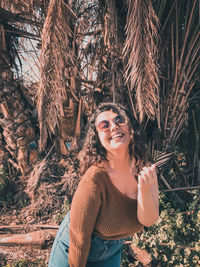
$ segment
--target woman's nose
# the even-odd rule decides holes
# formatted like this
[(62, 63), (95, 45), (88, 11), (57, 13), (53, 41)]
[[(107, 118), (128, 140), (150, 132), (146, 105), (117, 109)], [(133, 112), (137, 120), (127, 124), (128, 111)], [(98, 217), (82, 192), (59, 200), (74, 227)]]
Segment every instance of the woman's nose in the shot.
[(111, 121), (110, 124), (110, 131), (117, 129), (119, 129), (119, 126), (113, 121)]

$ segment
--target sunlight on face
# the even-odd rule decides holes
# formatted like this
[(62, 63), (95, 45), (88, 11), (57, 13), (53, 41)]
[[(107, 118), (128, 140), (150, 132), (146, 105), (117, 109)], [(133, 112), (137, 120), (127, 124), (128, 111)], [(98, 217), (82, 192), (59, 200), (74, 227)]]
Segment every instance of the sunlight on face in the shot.
[(126, 149), (127, 151), (131, 138), (130, 132), (127, 119), (120, 115), (115, 113), (114, 112), (110, 110), (111, 111), (105, 111), (101, 113), (97, 116), (95, 125), (98, 133), (99, 139), (102, 145), (106, 150), (111, 152), (116, 150), (120, 151)]

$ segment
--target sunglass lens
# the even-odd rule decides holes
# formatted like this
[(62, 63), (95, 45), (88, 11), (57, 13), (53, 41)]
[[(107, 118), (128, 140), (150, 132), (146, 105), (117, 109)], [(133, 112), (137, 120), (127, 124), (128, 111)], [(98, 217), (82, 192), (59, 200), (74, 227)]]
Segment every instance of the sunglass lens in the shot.
[(98, 129), (101, 130), (107, 130), (110, 126), (110, 122), (106, 120), (102, 121), (101, 121), (98, 126)]
[(125, 122), (125, 118), (121, 115), (118, 115), (117, 117), (116, 115), (115, 122), (117, 125), (122, 124), (126, 123)]

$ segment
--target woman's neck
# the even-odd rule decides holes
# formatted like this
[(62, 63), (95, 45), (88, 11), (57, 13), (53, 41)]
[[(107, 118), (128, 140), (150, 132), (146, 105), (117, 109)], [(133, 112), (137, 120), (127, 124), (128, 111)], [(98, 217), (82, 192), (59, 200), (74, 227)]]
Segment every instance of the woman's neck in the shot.
[(120, 151), (120, 153), (114, 152), (108, 152), (107, 157), (108, 162), (106, 163), (107, 167), (109, 167), (114, 170), (117, 171), (129, 171), (130, 169), (130, 157), (128, 152), (126, 151)]

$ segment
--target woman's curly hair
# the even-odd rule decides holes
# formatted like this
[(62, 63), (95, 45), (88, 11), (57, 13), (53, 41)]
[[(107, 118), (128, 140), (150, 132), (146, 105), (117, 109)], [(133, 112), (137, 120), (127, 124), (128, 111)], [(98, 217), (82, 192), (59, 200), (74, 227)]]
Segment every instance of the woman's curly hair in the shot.
[(105, 102), (107, 103), (101, 103), (96, 109), (92, 115), (87, 125), (86, 130), (86, 135), (83, 146), (77, 157), (78, 157), (80, 165), (80, 174), (83, 175), (90, 166), (99, 164), (103, 161), (107, 161), (106, 154), (106, 149), (101, 145), (95, 125), (97, 116), (101, 113), (105, 111), (112, 111), (117, 114), (123, 116), (127, 119), (132, 137), (129, 146), (130, 160), (133, 161), (139, 172), (143, 165), (148, 162), (147, 151), (144, 142), (140, 140), (141, 134), (140, 129), (139, 131), (139, 126), (136, 121), (132, 117), (130, 113), (120, 104)]

